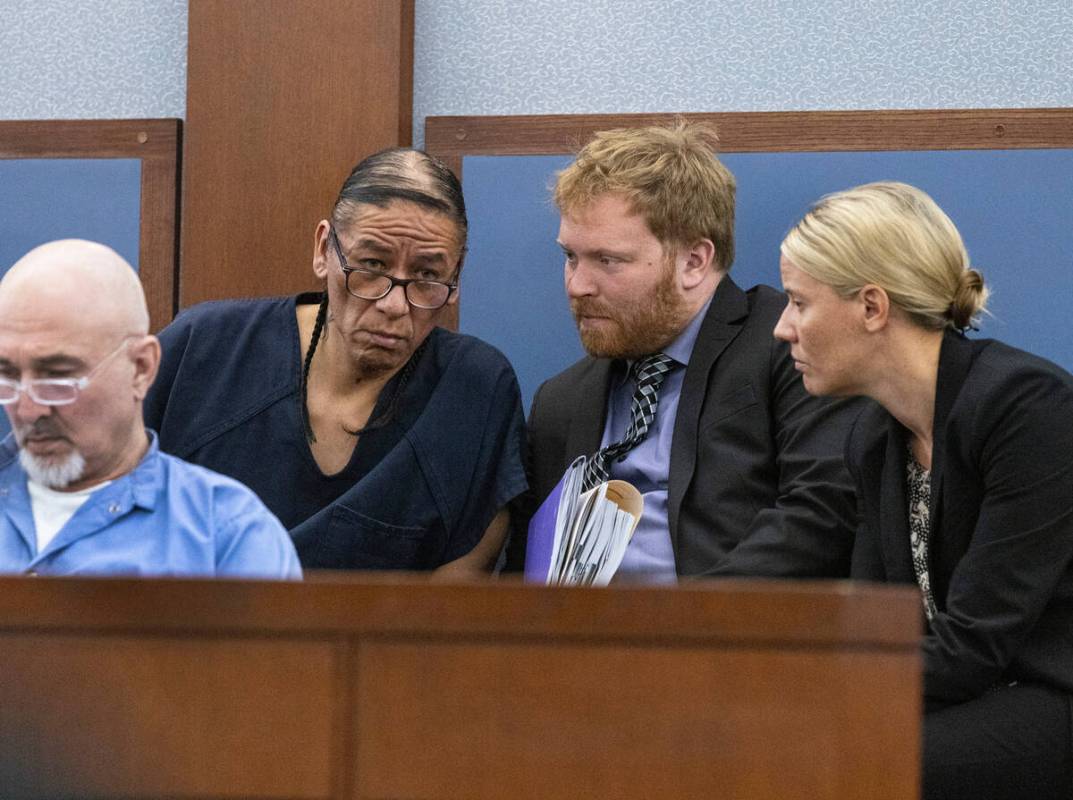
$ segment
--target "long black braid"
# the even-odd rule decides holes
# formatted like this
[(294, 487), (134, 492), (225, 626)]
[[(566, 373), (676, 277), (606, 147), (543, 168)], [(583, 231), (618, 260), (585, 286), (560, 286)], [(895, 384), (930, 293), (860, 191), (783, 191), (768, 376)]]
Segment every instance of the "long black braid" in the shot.
[[(466, 247), (468, 223), (461, 185), (454, 173), (439, 160), (421, 151), (409, 148), (389, 148), (367, 157), (353, 169), (341, 189), (332, 213), (333, 224), (343, 226), (361, 203), (384, 207), (397, 200), (409, 201), (445, 214), (457, 225), (461, 249), (456, 273), (460, 270)], [(328, 314), (328, 294), (326, 290), (319, 305), (310, 343), (304, 361), (301, 382), (302, 413), (307, 438), (310, 443), (316, 442), (308, 411), (308, 378), (314, 353), (321, 338)], [(385, 426), (395, 417), (401, 396), (426, 346), (424, 341), (410, 357), (400, 373), (384, 413), (358, 430), (343, 429), (355, 436)]]
[(316, 442), (316, 437), (313, 431), (308, 410), (308, 378), (314, 353), (319, 340), (327, 317), (328, 305), (328, 292), (325, 291), (320, 302), (308, 350), (304, 360), (301, 382), (301, 404), (304, 427), (307, 439), (310, 444)]
[[(361, 428), (354, 430), (344, 427), (348, 434), (355, 436), (386, 426), (397, 414), (401, 396), (427, 345), (427, 339), (411, 355), (400, 372), (387, 406), (382, 414), (371, 421)], [(327, 315), (328, 296), (326, 291), (320, 303), (308, 351), (304, 363), (301, 383), (302, 395), (302, 413), (307, 439), (311, 444), (316, 441), (308, 411), (308, 377), (314, 352), (320, 339)]]

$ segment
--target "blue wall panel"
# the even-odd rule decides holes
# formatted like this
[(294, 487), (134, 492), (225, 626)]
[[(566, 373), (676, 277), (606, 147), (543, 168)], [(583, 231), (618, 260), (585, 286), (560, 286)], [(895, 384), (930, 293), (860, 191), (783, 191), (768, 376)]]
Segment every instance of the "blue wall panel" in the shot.
[[(117, 251), (137, 269), (138, 265), (141, 192), (141, 163), (139, 159), (0, 159), (0, 277), (27, 251), (44, 242), (62, 238), (83, 238), (105, 243)], [(8, 433), (6, 415), (0, 414), (0, 439)]]
[(568, 157), (465, 157), (463, 168), (463, 182), (470, 224), (469, 250), (461, 278), (460, 329), (494, 344), (506, 354), (516, 369), (526, 407), (539, 384), (583, 355), (563, 288), (563, 255), (557, 244), (559, 216), (550, 200), (550, 187), (555, 171), (570, 163)]
[[(960, 229), (973, 261), (992, 289), (991, 317), (985, 318), (979, 336), (994, 337), (1046, 357), (1073, 371), (1073, 340), (1065, 327), (1073, 298), (1073, 150), (978, 150), (974, 151), (788, 153), (731, 153), (722, 158), (738, 179), (737, 257), (731, 274), (743, 288), (764, 282), (779, 288), (778, 245), (786, 232), (822, 194), (874, 180), (901, 180), (918, 186), (933, 196)], [(555, 171), (570, 162), (566, 156), (471, 156), (464, 160), (464, 184), (471, 224), (470, 250), (462, 280), (461, 329), (491, 342), (505, 352), (517, 370), (526, 406), (540, 383), (582, 355), (562, 286), (562, 256), (555, 242), (559, 218), (549, 198)]]

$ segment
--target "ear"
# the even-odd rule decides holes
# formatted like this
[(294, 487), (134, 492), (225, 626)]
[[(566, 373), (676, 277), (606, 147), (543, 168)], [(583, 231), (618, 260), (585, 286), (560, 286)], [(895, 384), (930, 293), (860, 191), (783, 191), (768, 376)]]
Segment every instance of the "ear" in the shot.
[(708, 239), (700, 239), (691, 245), (679, 249), (677, 255), (680, 262), (684, 259), (680, 272), (681, 280), (683, 288), (688, 289), (694, 288), (708, 278), (712, 271), (715, 249), (713, 242)]
[(863, 309), (863, 321), (866, 329), (870, 332), (877, 332), (886, 327), (889, 321), (890, 307), (890, 300), (885, 290), (875, 284), (867, 284), (858, 291), (858, 297)]
[(330, 245), (328, 240), (330, 228), (329, 220), (323, 219), (316, 226), (314, 239), (313, 268), (314, 275), (321, 281), (326, 279), (329, 269), (329, 256), (328, 252)]
[(155, 379), (159, 369), (161, 357), (161, 347), (158, 339), (151, 335), (146, 335), (136, 342), (132, 343), (128, 346), (128, 353), (135, 368), (133, 382), (134, 398), (139, 401), (144, 399)]

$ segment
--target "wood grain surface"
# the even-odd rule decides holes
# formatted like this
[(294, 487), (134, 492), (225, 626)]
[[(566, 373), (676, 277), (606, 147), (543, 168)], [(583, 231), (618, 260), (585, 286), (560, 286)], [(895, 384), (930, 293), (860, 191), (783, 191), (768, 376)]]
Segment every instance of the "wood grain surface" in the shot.
[(913, 588), (837, 583), (730, 581), (665, 588), (556, 589), (503, 581), (445, 585), (417, 575), (328, 575), (300, 583), (5, 578), (0, 581), (0, 773), (6, 797), (271, 798), (573, 798), (578, 797), (915, 798), (919, 776), (919, 600)]
[[(722, 152), (909, 150), (1047, 148), (1073, 148), (1073, 108), (1044, 109), (739, 112), (681, 114), (684, 118), (711, 123), (717, 128)], [(427, 117), (425, 125), (426, 149), (459, 171), (465, 155), (569, 154), (577, 151), (596, 131), (666, 123), (679, 114), (607, 114), (603, 115), (456, 116)]]
[(190, 0), (182, 249), (181, 306), (218, 298), (288, 294), (317, 287), (311, 268), (314, 226), (329, 213), (343, 180), (359, 160), (384, 147), (410, 143), (412, 108), (413, 0)]

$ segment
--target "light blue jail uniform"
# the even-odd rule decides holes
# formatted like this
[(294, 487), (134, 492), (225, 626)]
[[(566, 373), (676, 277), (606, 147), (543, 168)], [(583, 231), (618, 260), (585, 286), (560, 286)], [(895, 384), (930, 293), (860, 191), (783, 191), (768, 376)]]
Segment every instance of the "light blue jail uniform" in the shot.
[(39, 554), (26, 475), (18, 459), (18, 451), (12, 434), (0, 442), (0, 572), (48, 575), (70, 575), (184, 577), (235, 577), (277, 579), (301, 579), (301, 571), (294, 547), (285, 529), (253, 492), (239, 482), (160, 452), (155, 433), (150, 432), (150, 448), (135, 469), (94, 492)]

